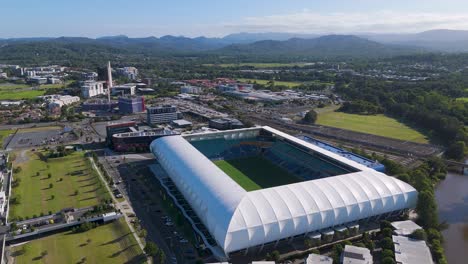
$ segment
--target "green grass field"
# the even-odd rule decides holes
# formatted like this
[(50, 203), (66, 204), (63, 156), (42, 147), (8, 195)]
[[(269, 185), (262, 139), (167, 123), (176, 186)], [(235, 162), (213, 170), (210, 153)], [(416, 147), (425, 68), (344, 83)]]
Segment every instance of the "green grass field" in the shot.
[(301, 181), (300, 179), (275, 165), (269, 161), (261, 157), (251, 157), (247, 158), (243, 158), (231, 160), (220, 160), (214, 162), (216, 165), (247, 191), (251, 191), (261, 189), (278, 186), (289, 184)]
[(322, 125), (340, 128), (360, 132), (408, 141), (420, 143), (428, 143), (428, 138), (419, 132), (392, 118), (382, 115), (359, 115), (333, 111), (333, 109), (328, 109), (331, 111), (317, 109), (319, 113), (316, 123)]
[(10, 134), (14, 133), (14, 130), (10, 130), (9, 129), (5, 130), (0, 130), (0, 149), (3, 149), (3, 145), (4, 141)]
[[(104, 225), (98, 227), (87, 232), (74, 234), (71, 231), (52, 235), (47, 237), (32, 241), (17, 247), (14, 246), (12, 255), (15, 256), (15, 262), (19, 264), (22, 263), (79, 263), (85, 256), (86, 260), (82, 263), (144, 263), (146, 259), (127, 225), (123, 219)], [(44, 257), (40, 257), (43, 250), (49, 253)], [(22, 254), (21, 250), (26, 246), (26, 252)], [(88, 239), (92, 240), (88, 243)]]
[(64, 87), (70, 83), (70, 81), (63, 84), (48, 84), (40, 85), (38, 89), (34, 90), (28, 89), (33, 86), (26, 84), (20, 84), (6, 83), (0, 84), (0, 100), (15, 100), (28, 99), (32, 99), (38, 96), (44, 95), (47, 89), (56, 89)]
[[(298, 82), (294, 82), (278, 81), (274, 81), (274, 84), (277, 86), (286, 86), (289, 88), (293, 88), (298, 86), (302, 84), (303, 83)], [(238, 81), (243, 82), (253, 83), (255, 82), (258, 84), (265, 85), (269, 82), (268, 80), (250, 79), (239, 78)]]
[[(77, 208), (96, 205), (105, 199), (109, 199), (110, 196), (97, 174), (90, 166), (83, 152), (75, 152), (65, 157), (49, 159), (47, 163), (40, 159), (37, 153), (28, 151), (26, 154), (29, 160), (21, 162), (14, 162), (13, 167), (21, 167), (21, 172), (14, 174), (14, 178), (21, 179), (20, 185), (12, 190), (14, 196), (20, 195), (20, 203), (11, 206), (10, 217), (31, 217), (35, 215), (39, 216), (42, 213), (46, 214), (50, 211), (55, 212), (59, 211), (64, 208), (71, 207)], [(48, 172), (52, 177), (48, 180)], [(48, 184), (54, 184), (51, 189)], [(39, 172), (39, 177), (35, 174)], [(79, 192), (75, 196), (75, 191)]]
[(456, 99), (457, 101), (468, 102), (468, 97), (461, 97)]

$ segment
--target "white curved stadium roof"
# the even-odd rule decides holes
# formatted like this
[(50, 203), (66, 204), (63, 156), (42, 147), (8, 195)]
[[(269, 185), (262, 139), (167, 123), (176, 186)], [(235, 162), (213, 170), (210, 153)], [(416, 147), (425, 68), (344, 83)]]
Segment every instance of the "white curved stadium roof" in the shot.
[(361, 219), (416, 206), (417, 192), (411, 185), (386, 175), (286, 134), (268, 127), (258, 128), (265, 129), (279, 136), (301, 144), (315, 151), (319, 152), (359, 170), (352, 173), (247, 192), (181, 136), (170, 136), (157, 139), (151, 143), (151, 149), (161, 165), (163, 167), (222, 249), (227, 253), (334, 226), (352, 222)]

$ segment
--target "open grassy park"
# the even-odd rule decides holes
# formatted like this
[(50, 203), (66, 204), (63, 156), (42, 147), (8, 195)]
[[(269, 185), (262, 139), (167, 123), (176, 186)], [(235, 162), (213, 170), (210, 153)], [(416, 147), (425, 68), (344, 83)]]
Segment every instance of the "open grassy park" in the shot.
[(250, 191), (293, 183), (301, 181), (298, 178), (279, 167), (278, 167), (269, 161), (261, 157), (249, 157), (247, 158), (242, 158), (230, 160), (219, 160), (214, 162), (217, 166), (233, 179), (237, 183), (247, 191)]
[[(116, 221), (96, 228), (83, 233), (73, 233), (70, 231), (53, 235), (29, 242), (20, 246), (14, 247), (12, 251), (15, 258), (16, 263), (99, 263), (103, 264), (108, 263), (144, 263), (146, 259), (143, 257), (142, 252), (125, 221), (122, 219)], [(48, 254), (41, 258), (41, 253), (45, 251)]]
[(25, 84), (0, 83), (0, 100), (12, 100), (31, 99), (45, 94), (47, 89), (56, 89), (64, 87), (70, 83), (60, 84), (46, 84), (38, 86), (33, 88), (32, 86)]
[(59, 211), (64, 208), (72, 207), (77, 208), (96, 205), (103, 200), (111, 198), (97, 174), (91, 167), (88, 159), (84, 157), (84, 152), (74, 152), (64, 157), (44, 159), (43, 156), (47, 155), (47, 151), (25, 151), (27, 152), (16, 153), (16, 159), (13, 164), (13, 168), (21, 167), (21, 171), (14, 174), (14, 179), (20, 179), (19, 186), (12, 189), (13, 197), (19, 197), (19, 204), (13, 204), (11, 208), (10, 217), (29, 217), (38, 216), (42, 213), (46, 214), (50, 211), (55, 212)]
[(419, 132), (398, 121), (395, 119), (382, 115), (360, 115), (333, 111), (337, 108), (329, 108), (327, 109), (317, 109), (318, 115), (316, 123), (322, 125), (350, 130), (360, 132), (382, 136), (392, 138), (420, 143), (428, 143), (428, 138)]

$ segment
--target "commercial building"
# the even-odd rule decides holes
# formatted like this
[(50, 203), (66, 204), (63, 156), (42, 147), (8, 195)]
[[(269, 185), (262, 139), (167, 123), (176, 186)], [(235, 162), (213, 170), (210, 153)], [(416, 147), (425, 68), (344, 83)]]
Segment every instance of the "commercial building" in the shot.
[(79, 102), (80, 100), (81, 99), (77, 96), (63, 95), (47, 95), (49, 96), (45, 96), (41, 97), (48, 103), (48, 107), (50, 113), (59, 114), (63, 106), (68, 105)]
[(172, 105), (161, 105), (163, 106), (153, 107), (148, 107), (147, 110), (147, 123), (150, 124), (159, 124), (168, 123), (174, 120), (181, 119), (182, 116), (180, 112), (177, 111), (177, 107)]
[[(315, 232), (322, 232), (340, 226), (351, 226), (359, 220), (381, 219), (403, 213), (416, 205), (418, 193), (413, 187), (406, 183), (295, 137), (269, 127), (256, 127), (216, 132), (162, 137), (152, 142), (150, 148), (159, 165), (151, 168), (166, 191), (191, 224), (197, 234), (216, 257), (221, 259), (247, 251), (257, 252), (265, 246), (276, 246), (294, 239), (303, 239), (304, 235)], [(234, 180), (240, 175), (220, 169), (220, 160), (229, 163), (230, 160), (241, 160), (247, 162), (234, 164), (242, 171), (242, 167), (255, 165), (256, 172), (247, 172), (239, 177), (247, 178), (241, 181)], [(157, 168), (162, 168), (166, 174), (156, 173)], [(362, 258), (367, 259), (367, 255), (362, 252)], [(266, 170), (269, 175), (262, 175)], [(175, 188), (177, 194), (172, 193)]]
[(199, 94), (202, 93), (203, 89), (201, 87), (195, 86), (185, 85), (181, 87), (181, 93), (195, 94)]
[(174, 127), (179, 128), (187, 128), (192, 126), (192, 122), (188, 121), (184, 119), (179, 119), (177, 120), (173, 120), (171, 123)]
[(371, 264), (373, 263), (373, 259), (369, 249), (350, 245), (346, 245), (343, 251), (341, 258), (343, 264)]
[(110, 102), (106, 99), (89, 99), (82, 104), (82, 111), (108, 111), (117, 107), (119, 102), (115, 100), (111, 100)]
[(84, 81), (81, 87), (81, 93), (84, 99), (85, 98), (89, 98), (94, 97), (99, 95), (103, 95), (105, 94), (103, 86), (103, 82), (89, 81)]
[(395, 252), (395, 259), (397, 264), (433, 264), (432, 256), (430, 250), (425, 241), (412, 239), (404, 236), (392, 236)]
[(119, 111), (122, 114), (129, 114), (143, 112), (146, 110), (145, 105), (144, 97), (140, 96), (136, 96), (138, 97), (119, 97), (118, 101)]
[(243, 123), (236, 119), (232, 118), (216, 118), (214, 119), (210, 119), (209, 122), (209, 126), (210, 128), (214, 128), (220, 130), (224, 130), (241, 128), (244, 126)]

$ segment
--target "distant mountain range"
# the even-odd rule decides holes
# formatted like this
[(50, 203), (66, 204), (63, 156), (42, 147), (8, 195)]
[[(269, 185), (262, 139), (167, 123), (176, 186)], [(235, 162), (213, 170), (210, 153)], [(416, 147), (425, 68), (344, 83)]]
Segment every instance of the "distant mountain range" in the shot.
[(46, 38), (26, 38), (0, 39), (0, 58), (22, 58), (35, 54), (53, 53), (55, 57), (60, 57), (62, 53), (79, 57), (81, 53), (92, 50), (94, 55), (105, 53), (108, 57), (115, 53), (122, 54), (163, 55), (180, 54), (205, 54), (245, 56), (299, 56), (322, 57), (381, 57), (432, 51), (447, 52), (468, 52), (468, 31), (452, 30), (432, 30), (414, 34), (371, 34), (349, 35), (326, 35), (322, 36), (314, 34), (271, 33), (243, 33), (231, 34), (221, 38), (213, 38), (201, 37), (191, 38), (180, 36), (172, 36), (136, 38), (132, 38), (122, 35), (96, 38), (72, 37)]

